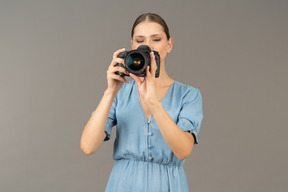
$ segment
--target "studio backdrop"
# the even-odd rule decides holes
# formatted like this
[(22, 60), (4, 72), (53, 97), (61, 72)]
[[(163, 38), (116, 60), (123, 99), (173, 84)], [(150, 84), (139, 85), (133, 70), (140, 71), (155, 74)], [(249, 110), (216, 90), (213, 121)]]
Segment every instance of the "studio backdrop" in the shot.
[(185, 162), (184, 166), (190, 191), (201, 192), (213, 191), (218, 192), (266, 192), (271, 191), (284, 192), (288, 190), (287, 176), (288, 168), (287, 142), (288, 126), (287, 120), (288, 44), (288, 1), (282, 0), (193, 0), (189, 1), (153, 0), (138, 1), (126, 0), (121, 1), (75, 0), (0, 0), (0, 171), (0, 191), (52, 192), (104, 191), (112, 168), (115, 162), (112, 158), (113, 144), (116, 134), (116, 127), (113, 128), (111, 139), (103, 144), (97, 152), (91, 155), (84, 154), (80, 147), (80, 138), (85, 125), (100, 101), (107, 86), (106, 73), (114, 51), (123, 47), (130, 51), (130, 35), (133, 22), (138, 15), (148, 12), (156, 13), (163, 17), (167, 23), (175, 46), (166, 59), (166, 71), (171, 78), (199, 89), (202, 95), (204, 116), (199, 134), (199, 143)]

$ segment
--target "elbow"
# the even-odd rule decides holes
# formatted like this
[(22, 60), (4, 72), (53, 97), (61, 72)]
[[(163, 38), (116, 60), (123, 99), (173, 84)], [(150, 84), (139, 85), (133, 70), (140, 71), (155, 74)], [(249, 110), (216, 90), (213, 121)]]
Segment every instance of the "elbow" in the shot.
[(83, 153), (87, 155), (91, 155), (91, 152), (88, 151), (80, 145), (80, 148)]
[(89, 155), (93, 154), (93, 152), (86, 150), (82, 148), (81, 147), (82, 152), (86, 155), (88, 156)]
[(176, 155), (179, 160), (184, 160), (190, 156), (192, 152), (193, 148), (193, 145), (192, 148), (190, 148), (184, 151), (180, 154)]
[(195, 141), (193, 136), (188, 131), (184, 133), (186, 134), (188, 139), (185, 138), (185, 142), (184, 140), (177, 154), (175, 152), (175, 156), (176, 155), (178, 159), (183, 160), (184, 160), (189, 157), (193, 150), (194, 144)]
[(189, 153), (177, 156), (178, 159), (180, 160), (184, 160), (189, 157), (191, 153), (187, 154)]
[(90, 150), (87, 149), (87, 147), (85, 147), (81, 142), (80, 147), (80, 148), (84, 154), (89, 155), (93, 154), (94, 152)]
[(82, 149), (82, 151), (84, 154), (88, 156), (89, 155), (94, 154), (92, 153)]

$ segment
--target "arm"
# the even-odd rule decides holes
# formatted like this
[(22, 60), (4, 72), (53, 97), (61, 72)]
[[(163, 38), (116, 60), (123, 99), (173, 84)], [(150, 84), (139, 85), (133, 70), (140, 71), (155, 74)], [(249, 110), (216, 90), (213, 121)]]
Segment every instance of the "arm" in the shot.
[(151, 59), (151, 73), (150, 70), (150, 66), (147, 66), (145, 79), (143, 81), (137, 76), (133, 74), (129, 73), (130, 76), (136, 81), (138, 90), (145, 103), (147, 104), (150, 109), (157, 124), (164, 139), (177, 158), (183, 160), (188, 157), (191, 153), (194, 145), (194, 139), (193, 135), (189, 132), (184, 131), (178, 126), (175, 123), (167, 113), (163, 107), (161, 101), (157, 97), (156, 79), (155, 78), (156, 65), (155, 58), (153, 52), (150, 53)]
[(185, 132), (175, 124), (175, 123), (167, 113), (163, 107), (161, 102), (157, 102), (154, 104), (150, 105), (150, 109), (163, 137), (170, 148), (177, 157), (178, 159), (183, 160), (188, 157), (191, 153), (193, 149), (194, 143), (194, 139), (193, 135), (189, 132)]
[(127, 74), (127, 71), (123, 67), (115, 66), (118, 62), (123, 64), (124, 60), (117, 57), (119, 53), (125, 51), (125, 49), (120, 49), (113, 53), (113, 59), (107, 70), (107, 81), (108, 87), (105, 92), (98, 106), (94, 112), (85, 126), (81, 137), (80, 146), (83, 152), (88, 155), (94, 153), (100, 147), (107, 135), (105, 129), (110, 110), (114, 100), (119, 90), (122, 86), (124, 82), (128, 82), (125, 78), (115, 74), (116, 71), (122, 72)]
[(80, 144), (81, 149), (84, 153), (88, 155), (92, 154), (97, 151), (97, 150), (102, 144), (107, 134), (105, 131), (105, 128), (110, 109), (112, 105), (113, 101), (116, 96), (113, 92), (106, 90), (99, 104), (93, 114), (90, 118), (85, 126), (85, 127), (82, 134)]

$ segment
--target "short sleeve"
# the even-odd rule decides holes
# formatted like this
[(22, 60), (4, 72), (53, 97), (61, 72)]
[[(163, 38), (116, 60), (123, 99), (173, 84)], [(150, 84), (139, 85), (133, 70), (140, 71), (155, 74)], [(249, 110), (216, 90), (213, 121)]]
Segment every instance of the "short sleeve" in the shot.
[[(110, 109), (110, 110), (107, 120), (106, 124), (105, 131), (107, 134), (106, 139), (105, 137), (104, 141), (108, 141), (111, 137), (111, 133), (112, 127), (116, 125), (117, 124), (116, 115), (116, 111), (117, 99), (117, 95), (114, 100)], [(91, 117), (94, 112), (94, 110), (91, 114)]]
[(177, 126), (181, 128), (184, 131), (188, 131), (192, 134), (193, 134), (195, 142), (194, 143), (198, 144), (198, 135), (200, 130), (201, 124), (203, 117), (202, 97), (200, 92), (198, 88), (194, 88), (190, 90), (189, 90), (182, 100), (182, 104), (180, 112), (178, 118)]

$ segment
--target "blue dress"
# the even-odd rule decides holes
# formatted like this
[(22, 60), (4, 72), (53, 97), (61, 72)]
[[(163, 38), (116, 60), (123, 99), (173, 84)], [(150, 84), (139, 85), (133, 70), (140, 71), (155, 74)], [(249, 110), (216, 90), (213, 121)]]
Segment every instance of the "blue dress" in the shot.
[[(113, 159), (116, 160), (110, 175), (105, 192), (188, 192), (189, 190), (186, 176), (182, 166), (186, 160), (179, 160), (171, 150), (165, 141), (152, 115), (151, 120), (147, 120), (140, 100), (135, 80), (132, 80), (122, 86), (114, 100), (107, 120), (106, 128), (107, 136), (103, 141), (108, 141), (111, 136), (111, 130), (113, 126), (117, 125), (116, 134), (113, 151)], [(180, 128), (184, 131), (189, 131), (194, 137), (196, 145), (198, 142), (198, 135), (203, 117), (202, 106), (202, 96), (197, 88), (174, 81), (161, 101), (163, 107), (176, 124)]]

